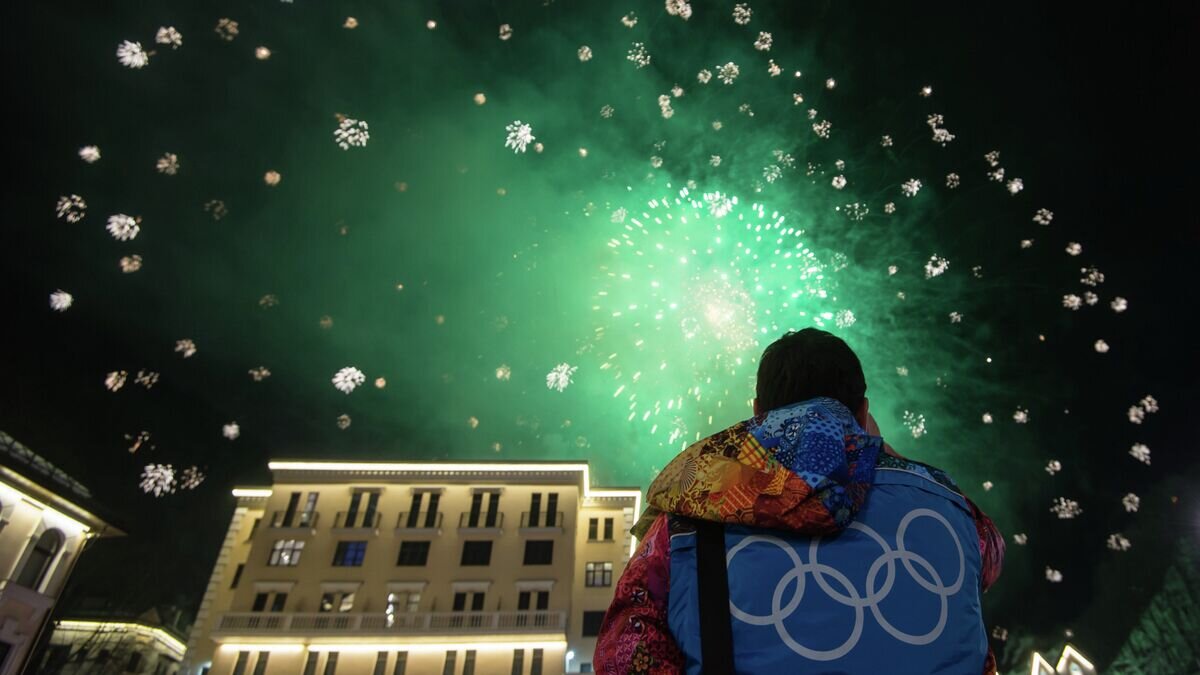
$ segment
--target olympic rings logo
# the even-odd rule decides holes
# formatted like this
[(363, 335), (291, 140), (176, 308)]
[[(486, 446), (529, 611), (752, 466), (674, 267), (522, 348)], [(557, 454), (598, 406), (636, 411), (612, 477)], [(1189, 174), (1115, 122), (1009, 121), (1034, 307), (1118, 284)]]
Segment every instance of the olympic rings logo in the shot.
[[(776, 546), (786, 553), (793, 563), (793, 568), (778, 581), (773, 592), (770, 615), (757, 615), (741, 610), (730, 600), (732, 616), (746, 623), (758, 626), (773, 626), (784, 643), (797, 654), (815, 661), (832, 661), (845, 655), (855, 648), (861, 638), (865, 621), (865, 609), (869, 608), (876, 621), (889, 634), (901, 642), (913, 645), (927, 645), (938, 639), (944, 630), (949, 616), (948, 599), (958, 593), (962, 586), (966, 572), (966, 560), (961, 541), (946, 518), (934, 510), (923, 508), (910, 511), (898, 524), (895, 550), (872, 527), (853, 521), (848, 527), (862, 532), (879, 544), (883, 552), (871, 565), (866, 576), (866, 595), (861, 595), (847, 576), (837, 569), (818, 560), (820, 538), (814, 538), (809, 545), (809, 562), (802, 561), (794, 549), (781, 539), (767, 535), (754, 535), (746, 537), (727, 552), (727, 566), (731, 566), (735, 557), (742, 549), (759, 542)], [(850, 635), (840, 646), (827, 650), (812, 649), (796, 642), (783, 623), (799, 606), (808, 587), (807, 576), (810, 572), (816, 585), (831, 599), (854, 610), (855, 623)], [(879, 605), (891, 593), (895, 580), (898, 559), (917, 585), (940, 598), (940, 613), (936, 625), (924, 634), (909, 634), (893, 626), (882, 614)], [(910, 524), (921, 517), (930, 518), (942, 524), (950, 535), (957, 549), (959, 564), (958, 578), (947, 586), (935, 568), (926, 558), (905, 548), (905, 535)], [(795, 580), (795, 590), (785, 604), (785, 592)], [(880, 573), (886, 569), (886, 577), (878, 590), (875, 585)], [(840, 593), (825, 577), (830, 577), (846, 591)], [(917, 572), (918, 566), (927, 574), (928, 578)]]

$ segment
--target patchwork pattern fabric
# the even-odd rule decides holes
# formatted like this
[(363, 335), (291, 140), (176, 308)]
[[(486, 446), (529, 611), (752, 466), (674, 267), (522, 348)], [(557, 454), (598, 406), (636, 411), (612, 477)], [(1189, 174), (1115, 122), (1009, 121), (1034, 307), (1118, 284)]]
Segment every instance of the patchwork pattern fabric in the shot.
[(834, 533), (850, 522), (867, 497), (883, 439), (866, 434), (843, 404), (834, 399), (822, 397), (777, 409), (739, 423), (690, 446), (666, 466), (650, 487), (646, 498), (651, 507), (635, 527), (634, 534), (642, 537), (657, 513), (666, 512), (706, 520), (789, 530), (809, 534)]

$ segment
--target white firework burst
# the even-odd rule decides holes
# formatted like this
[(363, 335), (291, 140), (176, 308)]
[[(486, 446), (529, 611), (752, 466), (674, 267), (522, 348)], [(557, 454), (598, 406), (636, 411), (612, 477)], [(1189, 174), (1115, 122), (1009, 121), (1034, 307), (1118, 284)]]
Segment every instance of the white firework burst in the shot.
[(140, 42), (134, 42), (126, 40), (118, 45), (116, 52), (117, 59), (123, 66), (133, 69), (140, 69), (147, 65), (149, 61), (149, 54), (143, 50)]
[(366, 378), (364, 373), (355, 367), (344, 367), (337, 372), (331, 380), (333, 385), (340, 391), (346, 394), (350, 394), (355, 389), (364, 383)]
[(760, 32), (754, 43), (755, 49), (759, 51), (769, 51), (773, 43), (773, 38), (771, 33), (767, 32)]
[(236, 422), (230, 422), (222, 426), (222, 433), (223, 437), (231, 441), (237, 439), (240, 435), (240, 425)]
[(80, 221), (85, 217), (87, 205), (83, 198), (78, 195), (73, 194), (60, 197), (56, 205), (56, 216), (61, 219), (65, 220), (69, 223), (75, 223)]
[(1050, 225), (1054, 216), (1053, 212), (1044, 208), (1042, 208), (1037, 211), (1033, 217), (1033, 221), (1041, 225), (1046, 226)]
[(509, 381), (511, 377), (511, 369), (507, 364), (503, 364), (495, 369), (495, 376), (497, 380), (504, 381)]
[(182, 472), (178, 484), (181, 489), (194, 490), (205, 480), (206, 476), (197, 466), (193, 465)]
[(921, 181), (915, 178), (913, 178), (904, 182), (901, 187), (902, 193), (907, 197), (914, 197), (920, 190), (922, 186)]
[(994, 421), (992, 414), (985, 412), (982, 416), (982, 422), (985, 424), (992, 424)]
[(101, 158), (101, 154), (99, 148), (93, 145), (81, 147), (78, 154), (82, 160), (89, 164), (95, 163), (97, 161)]
[(523, 123), (518, 119), (506, 126), (506, 134), (505, 147), (511, 149), (516, 153), (524, 153), (529, 143), (535, 140), (536, 137), (532, 135), (532, 130), (531, 125)]
[(577, 52), (578, 59), (582, 62), (590, 61), (593, 57), (593, 51), (589, 46), (585, 45), (579, 48)]
[(51, 308), (55, 311), (64, 312), (72, 306), (73, 302), (73, 296), (67, 292), (59, 289), (49, 295), (49, 303)]
[(120, 241), (128, 241), (134, 239), (140, 231), (140, 219), (123, 214), (117, 214), (109, 217), (107, 223), (106, 229), (114, 238)]
[(735, 5), (733, 12), (733, 18), (736, 24), (741, 25), (746, 25), (750, 22), (752, 15), (752, 10), (747, 3), (740, 3)]
[(1063, 579), (1062, 573), (1048, 566), (1045, 569), (1045, 575), (1047, 580), (1053, 583), (1061, 583)]
[(948, 269), (950, 264), (948, 260), (937, 255), (933, 254), (930, 259), (925, 265), (925, 278), (928, 279), (943, 275)]
[(184, 338), (176, 341), (174, 349), (175, 352), (182, 354), (183, 358), (189, 358), (197, 353), (197, 348), (193, 340)]
[(111, 392), (115, 392), (121, 389), (124, 385), (127, 379), (127, 372), (123, 370), (109, 372), (106, 376), (104, 382), (106, 388)]
[(638, 69), (648, 66), (651, 62), (651, 56), (646, 48), (644, 43), (640, 42), (634, 42), (628, 51), (626, 59), (634, 63)]
[(1062, 464), (1057, 460), (1051, 460), (1044, 469), (1049, 475), (1053, 476), (1062, 470)]
[(1080, 309), (1082, 305), (1082, 299), (1080, 296), (1073, 294), (1067, 294), (1063, 296), (1062, 303), (1063, 307), (1076, 311)]
[(159, 28), (156, 34), (155, 42), (159, 44), (170, 45), (172, 49), (176, 49), (182, 45), (182, 35), (178, 30), (171, 26), (165, 26)]
[(1028, 423), (1029, 419), (1029, 413), (1027, 409), (1018, 408), (1013, 414), (1013, 421), (1019, 424), (1024, 424)]
[(926, 434), (926, 422), (923, 414), (914, 413), (906, 410), (903, 415), (903, 423), (910, 431), (914, 438), (919, 438)]
[(341, 430), (345, 430), (351, 425), (352, 421), (351, 417), (347, 414), (340, 414), (336, 420), (337, 427)]
[(261, 366), (251, 369), (247, 372), (255, 382), (261, 382), (270, 377), (271, 371), (265, 367)]
[(717, 67), (716, 74), (717, 78), (727, 85), (731, 84), (736, 80), (740, 73), (739, 67), (734, 62), (728, 62), (725, 64)]
[(1129, 454), (1139, 461), (1147, 465), (1151, 465), (1150, 450), (1147, 445), (1140, 443), (1136, 443), (1131, 448)]
[(856, 318), (852, 310), (844, 309), (838, 311), (835, 315), (835, 323), (838, 328), (847, 328), (851, 326), (856, 322)]
[(1122, 499), (1122, 504), (1127, 512), (1137, 512), (1140, 507), (1140, 498), (1135, 493), (1127, 493)]
[(1114, 298), (1110, 305), (1112, 310), (1117, 313), (1123, 313), (1128, 307), (1128, 301), (1124, 298), (1119, 296)]
[(228, 18), (220, 18), (214, 30), (223, 41), (234, 41), (239, 32), (238, 22)]
[(175, 492), (175, 472), (171, 464), (149, 464), (144, 467), (139, 485), (144, 492), (159, 497)]
[(1110, 550), (1117, 551), (1127, 551), (1132, 547), (1131, 542), (1121, 533), (1110, 534), (1107, 540), (1107, 546)]
[(553, 368), (546, 376), (546, 387), (561, 392), (572, 383), (572, 375), (579, 369), (566, 363), (560, 363)]
[(177, 174), (179, 169), (180, 163), (177, 155), (173, 153), (166, 153), (156, 161), (156, 170), (165, 175), (173, 176)]
[(1026, 545), (1028, 540), (1027, 534), (1023, 533), (1017, 533), (1013, 535), (1013, 540), (1015, 544), (1020, 545)]
[(1083, 511), (1078, 502), (1066, 498), (1060, 497), (1055, 499), (1050, 510), (1053, 513), (1060, 519), (1072, 519), (1080, 515)]
[(340, 119), (338, 128), (333, 131), (335, 142), (342, 150), (347, 150), (351, 147), (365, 147), (369, 139), (369, 127), (366, 121), (344, 117)]

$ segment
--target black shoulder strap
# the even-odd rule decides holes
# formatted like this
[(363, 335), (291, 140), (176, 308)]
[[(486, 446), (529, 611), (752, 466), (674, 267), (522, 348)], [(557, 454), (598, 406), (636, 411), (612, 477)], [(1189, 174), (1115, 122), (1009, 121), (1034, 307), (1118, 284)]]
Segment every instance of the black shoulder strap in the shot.
[(697, 576), (699, 595), (702, 671), (703, 675), (731, 675), (735, 674), (734, 663), (727, 566), (723, 524), (709, 521), (697, 521)]

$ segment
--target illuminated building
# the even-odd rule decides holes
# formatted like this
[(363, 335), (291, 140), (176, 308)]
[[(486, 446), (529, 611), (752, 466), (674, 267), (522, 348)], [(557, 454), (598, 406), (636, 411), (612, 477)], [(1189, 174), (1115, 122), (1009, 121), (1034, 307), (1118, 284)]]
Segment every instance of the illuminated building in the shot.
[(640, 509), (640, 491), (591, 489), (587, 464), (554, 462), (454, 463), (375, 463), (271, 461), (272, 487), (234, 489), (236, 507), (193, 628), (184, 673), (223, 675), (402, 675), (412, 673), (556, 675), (566, 672), (589, 672), (599, 626), (634, 543), (629, 531)]
[(1071, 645), (1067, 644), (1058, 660), (1056, 665), (1052, 666), (1040, 653), (1035, 652), (1031, 659), (1031, 675), (1093, 675), (1097, 672), (1093, 664)]
[(16, 675), (22, 672), (47, 623), (55, 604), (87, 542), (97, 536), (121, 536), (122, 532), (94, 513), (88, 489), (4, 432), (0, 432), (0, 675)]
[(132, 621), (63, 619), (55, 622), (46, 655), (38, 672), (44, 675), (80, 675), (105, 672), (151, 675), (178, 675), (187, 646), (174, 634), (161, 626), (157, 614), (152, 610)]

